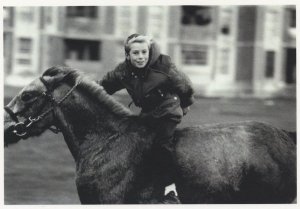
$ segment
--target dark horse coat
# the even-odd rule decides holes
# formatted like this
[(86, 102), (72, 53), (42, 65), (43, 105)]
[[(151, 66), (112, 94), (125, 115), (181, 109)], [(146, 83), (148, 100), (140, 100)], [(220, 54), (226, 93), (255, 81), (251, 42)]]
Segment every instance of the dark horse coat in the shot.
[[(156, 163), (156, 156), (152, 149), (154, 138), (153, 130), (141, 124), (142, 119), (134, 115), (111, 97), (97, 84), (82, 76), (72, 69), (61, 67), (53, 67), (44, 72), (43, 77), (54, 100), (43, 96), (46, 89), (44, 83), (38, 78), (21, 91), (7, 106), (10, 110), (18, 113), (18, 120), (23, 121), (30, 116), (35, 117), (48, 111), (39, 121), (34, 123), (22, 138), (40, 135), (52, 125), (57, 126), (63, 133), (66, 143), (76, 162), (76, 184), (81, 202), (85, 204), (157, 203), (162, 201), (163, 197), (165, 184), (161, 183), (155, 169)], [(257, 122), (242, 122), (231, 124), (215, 124), (178, 129), (175, 134), (177, 141), (175, 150), (177, 175), (173, 178), (181, 203), (285, 203), (292, 202), (296, 196), (296, 146), (295, 142), (289, 133), (266, 124)], [(16, 143), (21, 138), (14, 135), (12, 131), (16, 122), (7, 111), (4, 116), (5, 120), (4, 126), (5, 144)], [(62, 102), (53, 106), (54, 101)], [(74, 83), (78, 84), (75, 89)]]
[[(194, 202), (196, 199), (208, 203), (280, 203), (293, 201), (296, 194), (296, 158), (295, 139), (291, 138), (289, 133), (263, 123), (255, 122), (241, 122), (243, 123), (211, 125), (182, 129), (176, 137), (180, 138), (184, 137), (184, 140), (179, 140), (177, 147), (177, 151), (178, 167), (183, 168), (180, 173), (181, 178), (177, 180), (176, 185), (181, 201), (186, 202)], [(190, 180), (198, 178), (197, 181)], [(188, 159), (198, 159), (191, 161)]]

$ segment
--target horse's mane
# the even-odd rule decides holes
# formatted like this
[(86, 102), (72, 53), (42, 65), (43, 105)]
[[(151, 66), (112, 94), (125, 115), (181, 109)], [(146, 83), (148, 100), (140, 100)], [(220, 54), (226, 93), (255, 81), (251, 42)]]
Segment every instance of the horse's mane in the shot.
[(78, 82), (80, 82), (80, 83), (77, 88), (80, 88), (86, 92), (99, 102), (99, 103), (104, 105), (114, 113), (118, 115), (124, 116), (127, 117), (135, 115), (128, 109), (114, 98), (108, 94), (102, 86), (98, 84), (83, 73), (75, 69), (70, 67), (60, 66), (56, 66), (51, 68), (44, 72), (43, 76), (53, 76), (59, 73), (64, 73), (66, 76), (65, 80), (73, 83), (73, 85)]

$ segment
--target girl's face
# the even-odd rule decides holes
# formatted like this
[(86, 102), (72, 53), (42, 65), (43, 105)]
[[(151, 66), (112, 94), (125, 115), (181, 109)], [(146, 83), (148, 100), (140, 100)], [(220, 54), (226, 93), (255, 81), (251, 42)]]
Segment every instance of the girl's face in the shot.
[(135, 42), (136, 43), (132, 43), (130, 46), (129, 58), (132, 65), (138, 68), (144, 68), (146, 65), (149, 59), (149, 49), (147, 43), (141, 42), (143, 43), (139, 43)]

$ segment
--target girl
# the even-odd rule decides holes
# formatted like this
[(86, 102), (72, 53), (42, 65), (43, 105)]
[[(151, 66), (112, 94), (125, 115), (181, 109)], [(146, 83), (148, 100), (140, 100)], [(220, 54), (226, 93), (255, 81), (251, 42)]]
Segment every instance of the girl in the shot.
[(132, 34), (125, 40), (125, 61), (121, 63), (112, 71), (107, 73), (100, 82), (108, 94), (112, 94), (121, 89), (125, 88), (131, 97), (135, 105), (141, 108), (140, 116), (144, 118), (150, 126), (154, 127), (157, 131), (156, 141), (162, 151), (158, 152), (164, 155), (159, 159), (164, 159), (168, 165), (172, 164), (173, 140), (173, 135), (176, 127), (188, 110), (193, 101), (193, 95), (194, 91), (188, 77), (184, 74), (176, 69), (169, 56), (161, 54), (157, 45), (152, 39), (147, 36), (136, 34)]

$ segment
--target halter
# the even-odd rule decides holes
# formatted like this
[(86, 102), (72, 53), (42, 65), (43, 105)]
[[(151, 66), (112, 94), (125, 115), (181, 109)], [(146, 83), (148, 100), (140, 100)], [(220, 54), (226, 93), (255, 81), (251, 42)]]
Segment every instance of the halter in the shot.
[[(21, 137), (25, 136), (32, 125), (37, 122), (44, 118), (47, 114), (53, 111), (55, 107), (57, 107), (67, 98), (80, 83), (80, 81), (79, 81), (68, 91), (64, 97), (63, 97), (58, 101), (55, 100), (52, 94), (52, 93), (55, 88), (51, 90), (48, 83), (47, 84), (46, 80), (42, 77), (39, 78), (46, 88), (46, 92), (45, 90), (39, 97), (36, 98), (43, 97), (47, 98), (42, 106), (45, 106), (47, 100), (51, 102), (52, 106), (47, 110), (39, 115), (35, 117), (30, 116), (23, 121), (24, 122), (18, 120), (18, 115), (24, 111), (24, 110), (15, 113), (7, 106), (4, 107), (4, 110), (8, 113), (12, 120), (16, 122), (16, 123), (13, 128), (14, 128), (13, 133), (18, 136)], [(60, 131), (60, 130), (56, 128), (50, 128), (52, 127), (48, 128), (55, 133), (61, 132)], [(56, 86), (57, 87), (60, 85)]]

